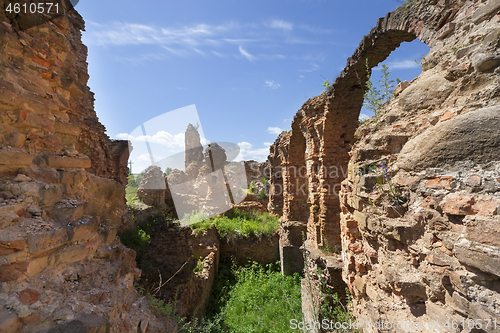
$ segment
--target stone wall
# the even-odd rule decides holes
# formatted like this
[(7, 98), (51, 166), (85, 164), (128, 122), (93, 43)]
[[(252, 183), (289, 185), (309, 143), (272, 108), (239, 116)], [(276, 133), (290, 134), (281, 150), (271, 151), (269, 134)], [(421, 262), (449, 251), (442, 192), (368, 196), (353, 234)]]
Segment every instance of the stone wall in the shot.
[[(83, 20), (77, 12), (73, 10), (48, 22), (23, 30), (15, 18), (7, 17), (3, 9), (0, 14), (1, 44), (3, 49), (1, 53), (2, 72), (0, 78), (2, 120), (0, 130), (2, 153), (0, 171), (4, 174), (14, 174), (20, 170), (33, 173), (34, 178), (50, 177), (48, 169), (84, 168), (97, 176), (109, 178), (125, 184), (127, 172), (128, 145), (126, 141), (110, 141), (105, 132), (104, 126), (100, 124), (93, 107), (93, 94), (87, 86), (88, 76), (86, 59), (88, 50), (81, 42), (81, 30), (85, 28)], [(0, 5), (2, 9), (7, 2), (1, 0)]]
[[(171, 302), (175, 302), (181, 317), (202, 317), (208, 302), (219, 263), (220, 251), (218, 235), (215, 227), (198, 234), (188, 226), (162, 224), (154, 228), (151, 233), (150, 243), (143, 256), (141, 265), (145, 267), (142, 283), (159, 298)], [(197, 269), (198, 261), (202, 261), (202, 266)]]
[[(500, 82), (498, 77), (500, 61), (499, 42), (500, 3), (496, 1), (432, 1), (419, 1), (402, 7), (378, 20), (376, 27), (365, 36), (342, 72), (327, 92), (306, 102), (294, 118), (291, 132), (282, 135), (271, 149), (273, 166), (283, 168), (283, 224), (296, 220), (307, 221), (307, 240), (305, 248), (310, 254), (317, 248), (342, 247), (343, 279), (354, 294), (355, 311), (359, 318), (375, 321), (382, 319), (420, 321), (450, 318), (494, 319), (498, 317), (498, 287), (495, 283), (500, 265), (496, 261), (498, 248), (489, 237), (481, 239), (473, 235), (477, 228), (493, 233), (498, 224), (498, 181), (495, 161), (499, 161), (498, 125)], [(359, 116), (368, 77), (366, 67), (373, 68), (401, 44), (417, 38), (432, 48), (422, 60), (423, 72), (415, 81), (399, 85), (395, 97), (374, 119), (357, 129)], [(301, 182), (292, 171), (304, 166), (308, 172), (300, 174), (309, 188), (305, 197), (299, 190)], [(280, 198), (271, 197), (270, 207), (279, 205)], [(278, 182), (271, 175), (271, 188)], [(490, 327), (472, 332), (492, 331)], [(381, 162), (387, 163), (385, 175)], [(318, 265), (318, 259), (308, 265)]]
[[(499, 329), (493, 326), (467, 325), (467, 320), (484, 323), (488, 320), (499, 320), (500, 290), (494, 281), (498, 280), (500, 265), (498, 254), (500, 249), (494, 235), (499, 226), (500, 188), (498, 164), (500, 160), (500, 83), (497, 67), (500, 63), (498, 25), (500, 21), (498, 2), (457, 2), (442, 13), (429, 16), (431, 22), (440, 20), (439, 30), (425, 38), (432, 50), (423, 59), (423, 73), (404, 89), (399, 89), (398, 96), (380, 111), (380, 118), (362, 125), (357, 131), (355, 139), (360, 141), (352, 149), (348, 177), (342, 184), (341, 200), (343, 276), (354, 295), (354, 303), (358, 318), (373, 321), (440, 323), (437, 331), (425, 326), (401, 331), (416, 332), (438, 331), (445, 332), (493, 332)], [(458, 323), (455, 328), (445, 326), (447, 320)], [(421, 8), (431, 12), (433, 8)]]
[(109, 140), (93, 109), (93, 95), (87, 85), (87, 50), (80, 40), (84, 22), (76, 11), (72, 10), (49, 21), (35, 23), (30, 21), (34, 16), (6, 16), (6, 1), (0, 0), (0, 237), (0, 331), (15, 332), (97, 332), (137, 332), (139, 327), (149, 327), (149, 331), (164, 332), (166, 323), (160, 323), (149, 307), (145, 298), (140, 298), (133, 285), (133, 280), (142, 273), (135, 267), (135, 253), (121, 245), (116, 236), (126, 206), (124, 186), (127, 180), (128, 142)]

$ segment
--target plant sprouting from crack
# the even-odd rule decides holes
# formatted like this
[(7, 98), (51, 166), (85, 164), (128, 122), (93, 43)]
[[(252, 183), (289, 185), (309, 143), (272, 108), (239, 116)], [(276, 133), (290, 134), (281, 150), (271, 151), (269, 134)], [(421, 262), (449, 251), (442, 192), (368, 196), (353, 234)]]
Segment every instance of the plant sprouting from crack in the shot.
[(383, 174), (377, 174), (377, 184), (379, 188), (380, 188), (382, 192), (387, 193), (389, 200), (393, 206), (400, 206), (404, 204), (407, 200), (405, 196), (397, 189), (392, 180), (392, 174), (390, 170), (389, 165), (387, 161), (380, 162), (380, 169)]

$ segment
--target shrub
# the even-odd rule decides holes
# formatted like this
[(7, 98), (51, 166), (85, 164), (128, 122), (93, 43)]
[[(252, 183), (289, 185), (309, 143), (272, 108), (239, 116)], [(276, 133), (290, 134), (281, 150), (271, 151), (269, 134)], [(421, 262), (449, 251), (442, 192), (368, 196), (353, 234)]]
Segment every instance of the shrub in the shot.
[(255, 190), (256, 186), (256, 182), (254, 181), (252, 181), (249, 186), (248, 189), (248, 194), (253, 194)]

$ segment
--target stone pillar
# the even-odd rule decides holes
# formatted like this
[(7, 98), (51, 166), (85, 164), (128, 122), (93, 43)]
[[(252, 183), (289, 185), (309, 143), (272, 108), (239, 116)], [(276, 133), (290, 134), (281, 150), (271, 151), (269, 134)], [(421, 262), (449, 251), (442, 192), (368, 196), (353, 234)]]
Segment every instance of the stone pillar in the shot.
[(203, 148), (200, 140), (200, 136), (196, 128), (191, 124), (189, 124), (186, 130), (185, 135), (185, 171), (187, 175), (189, 180), (196, 179), (199, 173), (200, 168), (203, 166), (204, 155), (203, 154)]

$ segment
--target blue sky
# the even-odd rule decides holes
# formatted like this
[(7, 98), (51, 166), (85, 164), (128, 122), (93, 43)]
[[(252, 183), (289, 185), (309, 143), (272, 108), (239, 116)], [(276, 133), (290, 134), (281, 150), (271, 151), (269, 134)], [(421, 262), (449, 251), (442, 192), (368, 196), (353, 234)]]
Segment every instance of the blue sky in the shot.
[[(135, 138), (139, 136), (169, 149), (154, 148), (155, 161), (181, 149), (186, 122), (200, 122), (205, 141), (238, 143), (242, 151), (238, 158), (265, 160), (269, 144), (274, 141), (281, 130), (288, 130), (293, 116), (306, 100), (321, 93), (324, 79), (333, 81), (343, 68), (363, 37), (376, 23), (378, 18), (395, 9), (398, 4), (397, 0), (255, 0), (117, 1), (81, 0), (76, 7), (87, 23), (82, 39), (89, 49), (89, 85), (96, 98), (95, 107), (98, 116), (112, 138)], [(418, 41), (403, 45), (386, 60), (392, 71), (391, 77), (410, 80), (419, 75), (422, 69), (414, 62), (428, 52), (428, 47)], [(146, 161), (143, 150), (137, 148), (132, 158), (140, 169)], [(142, 124), (151, 124), (147, 131), (136, 131)], [(166, 118), (158, 117), (172, 110), (180, 110)], [(375, 71), (373, 76), (378, 80), (380, 72)], [(172, 120), (175, 115), (185, 122)]]

